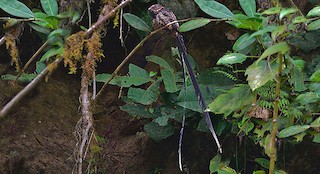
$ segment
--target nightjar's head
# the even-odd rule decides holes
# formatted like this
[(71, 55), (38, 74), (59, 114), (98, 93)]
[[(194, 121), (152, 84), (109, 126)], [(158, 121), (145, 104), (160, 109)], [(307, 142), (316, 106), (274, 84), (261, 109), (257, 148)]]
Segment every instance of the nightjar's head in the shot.
[(161, 5), (159, 4), (155, 4), (151, 6), (147, 9), (151, 12), (151, 13), (154, 17), (156, 15), (163, 9), (165, 8)]

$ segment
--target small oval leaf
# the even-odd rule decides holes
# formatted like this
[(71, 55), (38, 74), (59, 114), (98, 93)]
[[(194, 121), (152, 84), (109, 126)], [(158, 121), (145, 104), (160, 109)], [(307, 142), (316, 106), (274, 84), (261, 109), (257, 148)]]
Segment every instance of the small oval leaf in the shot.
[(310, 128), (310, 126), (308, 125), (293, 125), (295, 126), (291, 126), (284, 129), (279, 132), (278, 137), (280, 138), (284, 138), (292, 136), (300, 133)]
[(314, 30), (318, 30), (320, 27), (320, 19), (319, 19), (315, 21), (314, 21), (309, 24), (308, 23), (307, 30), (309, 31)]
[(209, 15), (216, 18), (233, 18), (234, 16), (234, 15), (227, 7), (220, 3), (215, 1), (209, 0), (195, 0), (195, 1), (202, 11), (203, 11)]
[(41, 0), (41, 4), (44, 11), (47, 15), (54, 16), (58, 14), (58, 4), (56, 0)]
[(202, 18), (204, 19), (197, 19), (189, 21), (183, 24), (179, 27), (179, 31), (181, 32), (185, 32), (193, 30), (199, 28), (208, 24), (209, 22), (210, 24), (210, 19)]
[(33, 12), (24, 4), (16, 0), (0, 0), (0, 8), (11, 15), (24, 18), (33, 18), (34, 16)]
[(285, 42), (281, 42), (277, 44), (272, 46), (265, 50), (258, 60), (257, 59), (257, 63), (261, 60), (267, 57), (276, 53), (281, 52), (282, 54), (286, 53), (289, 49), (289, 47), (287, 43)]
[(279, 18), (281, 20), (285, 17), (289, 15), (298, 11), (298, 9), (294, 8), (284, 8), (286, 9), (282, 9), (280, 13)]
[(233, 50), (236, 52), (242, 50), (246, 48), (256, 41), (256, 38), (250, 38), (250, 34), (248, 33), (246, 33), (244, 34), (237, 39), (233, 46)]
[(274, 7), (270, 8), (266, 10), (263, 12), (262, 13), (262, 14), (267, 15), (279, 14), (281, 10), (281, 7)]
[(54, 47), (50, 49), (41, 57), (40, 62), (42, 62), (47, 61), (50, 57), (58, 55), (63, 55), (65, 50), (64, 49), (63, 47), (57, 48), (58, 47)]
[(216, 171), (220, 168), (219, 167), (221, 161), (221, 157), (219, 154), (217, 155), (210, 160), (209, 168), (210, 172), (211, 173), (218, 172)]
[(232, 64), (241, 63), (246, 60), (247, 56), (243, 54), (237, 53), (232, 53), (225, 55), (218, 60), (217, 64), (219, 65), (223, 64), (221, 65), (228, 65)]
[(311, 81), (315, 82), (319, 82), (320, 84), (320, 70), (318, 70), (312, 74), (310, 78)]
[(149, 26), (140, 18), (134, 15), (129, 13), (125, 13), (124, 15), (123, 13), (123, 16), (127, 23), (136, 29), (141, 30), (146, 32), (150, 32), (151, 31)]
[(240, 5), (242, 9), (243, 9), (247, 16), (252, 17), (254, 17), (254, 15), (256, 12), (256, 1), (254, 0), (239, 0)]

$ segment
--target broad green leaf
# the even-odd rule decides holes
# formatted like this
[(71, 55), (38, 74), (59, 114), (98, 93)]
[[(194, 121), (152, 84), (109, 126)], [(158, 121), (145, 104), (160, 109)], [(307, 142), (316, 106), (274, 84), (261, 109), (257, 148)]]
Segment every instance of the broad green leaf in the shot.
[(42, 7), (46, 14), (51, 15), (49, 16), (54, 16), (58, 14), (58, 4), (56, 0), (41, 0), (41, 3)]
[(46, 52), (42, 57), (41, 56), (40, 62), (48, 61), (49, 58), (55, 56), (59, 56), (63, 55), (65, 50), (64, 49), (63, 47), (53, 47), (47, 51)]
[(58, 43), (56, 42), (60, 43), (64, 43), (63, 42), (62, 38), (65, 37), (69, 36), (71, 32), (71, 30), (69, 29), (64, 29), (61, 28), (57, 29), (53, 31), (47, 36), (47, 40), (49, 44), (50, 45), (54, 45)]
[(140, 18), (132, 14), (128, 13), (124, 13), (123, 16), (126, 21), (127, 23), (128, 21), (128, 24), (137, 29), (140, 30), (147, 32), (150, 32), (151, 31), (149, 26)]
[(233, 50), (236, 52), (237, 52), (246, 48), (255, 42), (257, 40), (254, 38), (250, 38), (250, 34), (248, 33), (246, 33), (244, 34), (237, 39), (233, 46)]
[(239, 0), (240, 5), (242, 9), (243, 9), (247, 16), (252, 17), (255, 15), (256, 11), (256, 1), (254, 0)]
[(310, 128), (310, 126), (308, 125), (293, 125), (295, 126), (291, 126), (284, 129), (279, 132), (278, 137), (280, 138), (284, 138), (292, 136), (300, 133), (305, 131), (306, 130)]
[(313, 127), (320, 127), (320, 117), (319, 117), (313, 121), (310, 125)]
[(252, 90), (254, 90), (262, 86), (268, 82), (268, 81), (273, 80), (275, 75), (277, 71), (278, 65), (277, 63), (273, 63), (269, 66), (271, 66), (271, 70), (267, 63), (268, 62), (263, 60), (258, 63), (254, 63), (246, 69), (245, 75), (249, 76), (247, 78), (248, 83), (250, 86)]
[(146, 90), (139, 88), (132, 88), (134, 87), (129, 88), (127, 96), (128, 96), (128, 98), (135, 102), (145, 105), (149, 105), (156, 101), (160, 92), (159, 90), (160, 82), (162, 81), (158, 80), (157, 80), (148, 87), (147, 90)]
[(320, 100), (320, 98), (316, 93), (312, 92), (305, 92), (307, 93), (300, 94), (296, 99), (300, 104), (305, 105), (311, 103), (319, 102)]
[(146, 59), (147, 61), (155, 63), (164, 68), (170, 70), (168, 71), (174, 72), (174, 70), (165, 59), (162, 58), (154, 55), (150, 55), (152, 56), (146, 56)]
[(307, 25), (307, 30), (309, 31), (316, 30), (320, 29), (320, 19), (316, 20)]
[[(98, 74), (96, 75), (96, 79), (94, 79), (98, 82), (102, 82), (104, 83), (108, 81), (112, 76), (111, 74), (104, 73), (102, 74)], [(115, 78), (117, 78), (117, 75), (114, 79), (109, 82), (109, 84), (113, 85), (117, 85), (116, 80), (115, 82)]]
[(275, 26), (268, 26), (264, 27), (264, 28), (257, 31), (251, 34), (249, 38), (251, 39), (251, 38), (262, 35), (262, 34), (274, 31), (277, 27)]
[(160, 113), (156, 111), (152, 113), (149, 112), (147, 108), (141, 105), (135, 104), (125, 104), (127, 105), (120, 106), (120, 108), (121, 110), (126, 112), (130, 114), (131, 116), (136, 117), (138, 116), (142, 118), (155, 118), (159, 116), (161, 116), (161, 114)]
[(267, 134), (264, 140), (263, 145), (265, 154), (269, 155), (267, 156), (270, 157), (271, 157), (271, 148), (270, 144), (271, 136), (270, 134)]
[(49, 28), (54, 30), (58, 29), (59, 22), (61, 22), (58, 20), (60, 19), (54, 16), (49, 16), (43, 19), (47, 22), (47, 25), (48, 23), (47, 28)]
[(149, 80), (151, 80), (149, 75), (147, 71), (145, 69), (141, 68), (138, 66), (133, 64), (129, 64), (129, 73), (131, 77), (138, 77), (145, 78), (149, 77)]
[(316, 133), (318, 134), (314, 135), (314, 137), (312, 141), (316, 143), (320, 143), (320, 133)]
[(46, 64), (42, 62), (38, 61), (36, 63), (36, 68), (35, 72), (36, 74), (40, 74), (46, 67)]
[(269, 169), (269, 164), (270, 166), (269, 160), (262, 158), (256, 158), (255, 161), (256, 162), (264, 168), (267, 169)]
[(157, 118), (153, 121), (159, 124), (161, 126), (166, 126), (168, 124), (169, 116), (162, 116)]
[(246, 117), (243, 117), (243, 121), (242, 122), (238, 122), (238, 126), (240, 130), (241, 131), (243, 131), (247, 136), (248, 134), (254, 127), (254, 123), (250, 122), (252, 121), (246, 121), (250, 118)]
[(315, 7), (308, 12), (307, 16), (310, 17), (315, 17), (313, 16), (317, 17), (315, 16), (320, 16), (320, 6), (317, 6)]
[(220, 3), (212, 0), (195, 0), (196, 4), (200, 7), (200, 9), (209, 15), (216, 18), (233, 18), (234, 15), (227, 7)]
[(298, 16), (294, 18), (292, 22), (295, 24), (299, 23), (303, 23), (307, 21), (307, 19), (303, 16)]
[(179, 27), (179, 31), (181, 32), (185, 32), (193, 30), (199, 28), (208, 24), (209, 22), (210, 24), (210, 19), (202, 18), (201, 19), (197, 19), (191, 20), (187, 22), (186, 22)]
[(30, 9), (24, 4), (16, 0), (0, 0), (0, 8), (11, 15), (23, 18), (33, 18), (34, 16), (34, 15)]
[(266, 172), (262, 170), (256, 170), (258, 171), (253, 171), (253, 173), (251, 174), (266, 174)]
[(281, 10), (281, 7), (274, 7), (270, 8), (266, 10), (263, 12), (262, 13), (262, 14), (267, 15), (279, 14)]
[(218, 155), (214, 156), (210, 161), (209, 167), (210, 173), (211, 174), (216, 173), (219, 168), (219, 166), (221, 161), (221, 157), (218, 153)]
[(309, 86), (310, 91), (312, 91), (316, 94), (320, 96), (320, 83), (313, 82), (315, 83), (311, 83)]
[(227, 21), (227, 23), (228, 23), (236, 27), (236, 28), (243, 29), (247, 29), (257, 31), (262, 25), (262, 20), (261, 18), (253, 17), (247, 17), (246, 15), (240, 14), (236, 14), (235, 14), (233, 19), (232, 17), (232, 21)]
[(286, 26), (284, 25), (279, 25), (281, 26), (277, 26), (275, 30), (271, 33), (271, 37), (273, 41), (276, 41), (277, 37), (283, 34), (286, 30)]
[(288, 44), (286, 43), (288, 42), (281, 42), (279, 43), (268, 48), (267, 48), (256, 62), (257, 63), (258, 63), (263, 59), (276, 53), (281, 52), (283, 54), (289, 51), (289, 47), (290, 48)]
[[(151, 82), (152, 80), (149, 75), (147, 71), (133, 64), (130, 64), (129, 67), (129, 75), (131, 76), (118, 76), (114, 77), (114, 79), (110, 81), (110, 84), (115, 85), (117, 85), (123, 87), (129, 87), (133, 85), (135, 86), (139, 86), (146, 83)], [(96, 77), (96, 81), (99, 82), (106, 82), (111, 78), (111, 74), (98, 74)]]
[[(186, 96), (184, 90), (181, 90), (178, 97), (177, 96), (177, 100), (176, 104), (182, 107), (198, 112), (202, 113), (203, 111), (199, 105), (199, 101), (195, 93), (194, 88), (192, 85), (186, 87)], [(220, 92), (218, 91), (219, 89), (219, 87), (215, 87), (207, 85), (199, 84), (200, 89), (205, 99), (206, 103), (207, 103), (211, 102), (213, 98), (217, 96)]]
[(169, 136), (173, 135), (174, 131), (174, 127), (171, 125), (164, 126), (160, 126), (160, 125), (154, 122), (147, 123), (149, 124), (144, 125), (144, 130), (150, 138), (157, 142), (158, 142), (169, 137)]
[(291, 79), (293, 82), (295, 91), (296, 91), (300, 92), (305, 90), (306, 88), (304, 83), (304, 79), (303, 75), (304, 76), (303, 72), (296, 67), (294, 67), (293, 70), (292, 79)]
[(217, 64), (220, 65), (229, 65), (239, 63), (241, 63), (246, 60), (247, 56), (243, 54), (237, 53), (232, 53), (225, 55), (218, 60)]
[(231, 113), (244, 107), (245, 106), (252, 104), (252, 103), (254, 99), (254, 95), (248, 85), (241, 84), (236, 87), (233, 88), (226, 93), (224, 94), (220, 94), (213, 102), (208, 105), (209, 110), (214, 113), (217, 114), (224, 114), (225, 117), (229, 116)]
[(27, 24), (30, 25), (31, 28), (38, 32), (48, 35), (51, 31), (50, 29), (46, 28), (36, 24), (30, 23)]
[(279, 18), (281, 20), (285, 17), (298, 11), (298, 9), (294, 8), (285, 8), (283, 9), (282, 9), (280, 13)]
[(238, 123), (238, 125), (239, 129), (245, 133), (247, 136), (249, 132), (254, 128), (254, 124), (250, 121), (248, 122), (247, 122), (243, 124)]
[(34, 16), (36, 19), (37, 20), (32, 22), (40, 26), (47, 28), (52, 28), (48, 25), (50, 24), (44, 19), (47, 17), (48, 17), (48, 15), (42, 12), (36, 12), (35, 11)]
[(114, 79), (116, 84), (117, 85), (123, 87), (129, 87), (133, 85), (136, 86), (138, 86), (152, 81), (152, 80), (148, 73), (145, 69), (141, 68), (138, 66), (133, 64), (129, 64), (129, 75), (131, 76), (126, 76), (118, 77)]
[(225, 164), (221, 167), (219, 167), (221, 168), (217, 170), (218, 174), (237, 174), (237, 172), (226, 164)]
[(301, 143), (305, 135), (307, 135), (307, 133), (306, 132), (302, 132), (293, 136), (295, 138), (295, 142), (299, 143), (300, 141)]
[(163, 69), (162, 71), (161, 69), (161, 74), (164, 84), (166, 92), (173, 93), (178, 91), (179, 89), (177, 85), (177, 83), (179, 80), (179, 76), (177, 76), (177, 74), (167, 69)]
[(306, 61), (299, 57), (297, 57), (298, 59), (293, 60), (293, 63), (296, 68), (300, 71), (302, 72), (305, 66), (306, 62)]

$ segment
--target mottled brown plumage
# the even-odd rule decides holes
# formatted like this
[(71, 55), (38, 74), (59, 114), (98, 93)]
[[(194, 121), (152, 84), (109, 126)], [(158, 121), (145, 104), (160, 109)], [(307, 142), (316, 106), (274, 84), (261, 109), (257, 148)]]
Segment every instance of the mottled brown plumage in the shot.
[[(177, 20), (176, 17), (173, 12), (167, 9), (161, 5), (159, 4), (155, 4), (151, 6), (150, 6), (148, 10), (152, 13), (153, 17), (152, 25), (154, 30), (158, 29), (168, 24), (169, 23)], [(179, 24), (178, 23), (174, 23), (167, 28), (168, 30), (176, 32), (178, 30), (179, 26)]]
[[(222, 149), (220, 143), (214, 130), (210, 116), (207, 110), (207, 105), (204, 97), (200, 89), (199, 85), (197, 81), (191, 65), (188, 59), (186, 45), (185, 47), (183, 36), (178, 32), (179, 24), (174, 22), (172, 25), (168, 26), (167, 30), (171, 32), (176, 39), (179, 52), (183, 68), (184, 90), (186, 94), (186, 77), (188, 73), (190, 78), (190, 79), (195, 91), (195, 95), (198, 97), (199, 105), (203, 111), (204, 118), (207, 124), (210, 131), (216, 142), (219, 152), (222, 153)], [(159, 4), (153, 4), (148, 10), (152, 13), (153, 21), (153, 29), (155, 30), (165, 26), (170, 23), (176, 21), (176, 17), (173, 12), (167, 9)], [(178, 154), (179, 152), (179, 164), (180, 170), (188, 173), (188, 170), (184, 166), (182, 162), (182, 143), (185, 121), (185, 116), (183, 116), (182, 125), (180, 132), (179, 147)]]

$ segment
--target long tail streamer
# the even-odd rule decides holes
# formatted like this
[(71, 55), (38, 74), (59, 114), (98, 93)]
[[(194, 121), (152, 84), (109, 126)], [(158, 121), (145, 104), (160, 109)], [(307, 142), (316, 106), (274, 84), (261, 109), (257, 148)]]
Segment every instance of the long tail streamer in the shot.
[[(193, 71), (190, 63), (187, 57), (187, 51), (185, 46), (183, 37), (180, 33), (176, 32), (175, 35), (177, 42), (179, 53), (182, 61), (184, 80), (184, 87), (185, 97), (186, 95), (186, 77), (187, 73), (188, 73), (195, 91), (195, 93), (197, 97), (199, 102), (199, 106), (200, 106), (203, 112), (204, 118), (207, 125), (216, 143), (219, 152), (222, 153), (222, 148), (219, 141), (212, 124), (210, 116), (208, 112), (206, 111), (207, 107), (205, 100), (201, 92), (200, 88)], [(182, 151), (181, 153), (183, 135), (185, 123), (185, 115), (183, 115), (181, 131), (180, 129), (179, 149), (178, 151), (179, 157), (179, 166), (181, 171), (183, 171), (182, 158)]]

